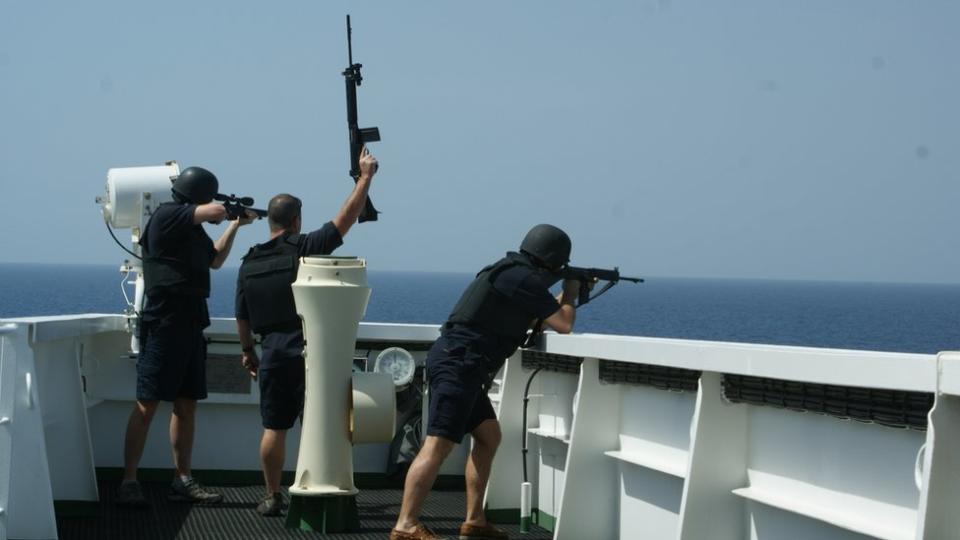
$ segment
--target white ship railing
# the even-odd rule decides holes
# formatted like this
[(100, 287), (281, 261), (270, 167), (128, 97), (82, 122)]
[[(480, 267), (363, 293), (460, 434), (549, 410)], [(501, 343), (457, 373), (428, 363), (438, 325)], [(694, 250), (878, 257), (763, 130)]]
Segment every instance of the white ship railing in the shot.
[(12, 440), (11, 426), (14, 402), (13, 389), (15, 382), (15, 375), (14, 350), (12, 345), (8, 345), (8, 337), (15, 334), (17, 326), (13, 324), (0, 325), (0, 540), (6, 540), (10, 486), (11, 468)]
[[(571, 369), (541, 371), (534, 380), (529, 414), (530, 466), (537, 520), (561, 539), (603, 538), (699, 539), (829, 538), (946, 539), (960, 535), (960, 352), (931, 355), (823, 349), (616, 336), (547, 334), (537, 351), (566, 358)], [(0, 538), (56, 538), (53, 500), (98, 502), (96, 469), (122, 466), (121, 433), (135, 393), (135, 361), (125, 354), (129, 345), (125, 318), (114, 315), (87, 315), (0, 320), (0, 476)], [(832, 416), (729, 401), (724, 397), (724, 378), (736, 375), (820, 384), (928, 394), (935, 399), (925, 431), (844, 420)], [(199, 408), (198, 425), (205, 431), (193, 450), (197, 469), (258, 472), (255, 450), (259, 437), (256, 383), (239, 393), (213, 393)], [(519, 353), (509, 360), (491, 396), (498, 404), (504, 436), (485, 499), (491, 515), (516, 517), (519, 513), (522, 392), (530, 374)], [(690, 391), (673, 392), (639, 384), (600, 381), (601, 364), (608, 361), (697, 371)], [(438, 336), (438, 326), (364, 323), (357, 337), (371, 350), (392, 345), (416, 345), (415, 357), (422, 362), (425, 346)], [(237, 355), (235, 322), (218, 318), (208, 330), (212, 354)], [(144, 468), (169, 468), (169, 450), (163, 429), (153, 429), (142, 464)], [(381, 463), (381, 449), (356, 448), (354, 459)], [(462, 460), (453, 459), (442, 472), (462, 474)]]
[[(615, 336), (547, 334), (540, 351), (582, 359), (579, 373), (541, 372), (533, 384), (529, 428), (535, 500), (541, 523), (555, 530), (555, 538), (663, 538), (698, 539), (789, 538), (960, 538), (957, 518), (960, 501), (960, 410), (955, 409), (958, 385), (947, 387), (950, 375), (960, 379), (960, 365), (949, 352), (940, 356)], [(727, 401), (723, 395), (723, 376), (740, 375), (819, 384), (936, 394), (936, 403), (926, 432), (839, 419), (831, 416)], [(519, 355), (510, 359), (502, 381), (500, 416), (504, 434), (487, 497), (488, 509), (510, 513), (519, 507), (522, 392), (530, 371), (521, 368)], [(642, 385), (601, 383), (598, 375), (601, 359), (701, 371), (697, 392), (675, 393)]]

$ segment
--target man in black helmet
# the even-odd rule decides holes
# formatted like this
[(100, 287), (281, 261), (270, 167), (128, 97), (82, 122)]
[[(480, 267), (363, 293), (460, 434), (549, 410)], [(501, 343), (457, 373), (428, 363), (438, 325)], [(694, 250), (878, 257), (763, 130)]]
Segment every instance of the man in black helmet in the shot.
[(440, 538), (419, 522), (420, 510), (443, 462), (455, 445), (460, 443), (466, 433), (470, 433), (474, 443), (466, 464), (466, 518), (459, 531), (460, 539), (506, 539), (507, 535), (487, 522), (481, 506), (493, 459), (501, 437), (499, 424), (487, 393), (489, 381), (521, 344), (534, 321), (540, 321), (557, 332), (570, 333), (576, 316), (574, 303), (579, 291), (579, 281), (564, 281), (562, 292), (555, 298), (548, 290), (559, 278), (557, 273), (569, 260), (571, 245), (569, 237), (557, 227), (542, 224), (532, 228), (522, 242), (520, 252), (510, 252), (501, 260), (481, 270), (460, 298), (427, 356), (426, 365), (430, 391), (427, 437), (407, 474), (401, 510), (395, 527), (390, 534), (391, 540), (422, 540)]
[[(296, 311), (291, 285), (297, 274), (299, 257), (330, 254), (343, 243), (343, 239), (364, 208), (371, 181), (378, 167), (377, 159), (364, 148), (359, 162), (360, 175), (352, 192), (334, 218), (318, 229), (306, 234), (300, 234), (302, 223), (300, 199), (287, 194), (280, 194), (272, 198), (268, 207), (270, 239), (251, 248), (243, 260), (238, 277), (236, 297), (236, 316), (242, 351), (242, 364), (259, 382), (261, 398), (261, 418), (264, 429), (260, 446), (260, 455), (266, 490), (265, 496), (256, 508), (264, 516), (282, 516), (283, 503), (280, 486), (285, 454), (286, 431), (293, 427), (303, 408), (305, 387), (304, 340), (301, 321)], [(253, 333), (261, 335), (262, 360), (258, 358), (254, 348)]]
[(207, 397), (205, 365), (207, 352), (202, 330), (210, 324), (206, 302), (210, 288), (210, 268), (221, 268), (228, 255), (239, 226), (251, 223), (256, 214), (230, 222), (222, 236), (214, 243), (201, 226), (205, 222), (219, 224), (226, 218), (225, 206), (211, 202), (218, 191), (218, 179), (209, 171), (199, 167), (188, 167), (173, 181), (173, 202), (161, 204), (153, 213), (141, 236), (145, 290), (145, 304), (141, 314), (140, 351), (137, 366), (137, 399), (128, 420), (124, 449), (124, 478), (116, 499), (118, 506), (143, 507), (148, 505), (136, 478), (149, 427), (161, 400), (174, 403), (169, 427), (175, 474), (167, 499), (188, 502), (218, 502), (222, 496), (206, 489), (191, 476), (191, 460), (196, 402)]

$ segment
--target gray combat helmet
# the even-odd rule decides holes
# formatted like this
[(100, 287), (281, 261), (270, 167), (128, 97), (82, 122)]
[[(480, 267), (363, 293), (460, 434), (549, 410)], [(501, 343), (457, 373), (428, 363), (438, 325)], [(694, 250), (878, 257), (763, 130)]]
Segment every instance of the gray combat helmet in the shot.
[(526, 235), (521, 243), (520, 251), (532, 256), (549, 269), (554, 270), (559, 269), (569, 262), (572, 245), (569, 236), (560, 228), (547, 224), (540, 224), (533, 227)]
[(190, 202), (196, 204), (205, 204), (210, 203), (218, 192), (219, 188), (218, 180), (212, 172), (200, 167), (188, 167), (181, 172), (174, 182), (172, 188), (175, 198), (182, 202)]

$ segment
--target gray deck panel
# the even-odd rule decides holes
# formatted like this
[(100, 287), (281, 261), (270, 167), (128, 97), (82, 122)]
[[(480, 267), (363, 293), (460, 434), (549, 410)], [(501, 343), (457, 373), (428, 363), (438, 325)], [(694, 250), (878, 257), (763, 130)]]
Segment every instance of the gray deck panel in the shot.
[[(100, 481), (101, 500), (97, 516), (76, 517), (58, 516), (58, 528), (61, 540), (128, 539), (146, 540), (235, 539), (282, 539), (325, 538), (341, 540), (360, 540), (387, 539), (399, 511), (402, 490), (396, 489), (373, 489), (361, 490), (357, 500), (362, 530), (357, 533), (324, 535), (317, 533), (284, 528), (284, 518), (263, 518), (254, 510), (263, 493), (263, 486), (215, 486), (216, 490), (224, 495), (224, 501), (218, 505), (198, 506), (167, 501), (165, 496), (168, 486), (164, 483), (143, 483), (144, 492), (152, 506), (147, 510), (130, 510), (117, 508), (113, 503), (116, 486), (111, 482)], [(436, 532), (450, 538), (457, 538), (457, 531), (464, 515), (465, 497), (463, 491), (433, 491), (427, 499), (422, 515), (422, 521)], [(545, 540), (553, 537), (548, 531), (535, 527), (530, 533), (520, 534), (518, 525), (502, 526), (515, 538), (527, 540)]]

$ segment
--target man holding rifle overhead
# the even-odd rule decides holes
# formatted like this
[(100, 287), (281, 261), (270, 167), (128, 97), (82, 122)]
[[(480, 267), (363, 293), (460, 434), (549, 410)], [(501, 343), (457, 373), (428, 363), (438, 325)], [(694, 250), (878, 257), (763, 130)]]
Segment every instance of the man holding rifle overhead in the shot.
[[(269, 240), (251, 248), (243, 260), (238, 277), (236, 293), (236, 318), (242, 350), (242, 364), (259, 383), (261, 397), (260, 410), (264, 429), (260, 446), (260, 457), (266, 488), (265, 494), (256, 511), (265, 516), (282, 516), (283, 506), (280, 484), (285, 454), (285, 441), (287, 430), (292, 428), (303, 409), (305, 386), (304, 340), (301, 321), (296, 311), (291, 284), (296, 278), (299, 258), (314, 255), (328, 255), (341, 245), (344, 237), (361, 214), (367, 204), (369, 187), (378, 167), (377, 159), (364, 147), (359, 158), (359, 174), (353, 190), (335, 217), (320, 228), (306, 234), (300, 234), (302, 224), (301, 201), (290, 194), (279, 194), (271, 199), (267, 212), (270, 234)], [(253, 333), (261, 335), (262, 358), (258, 358), (254, 348)]]

